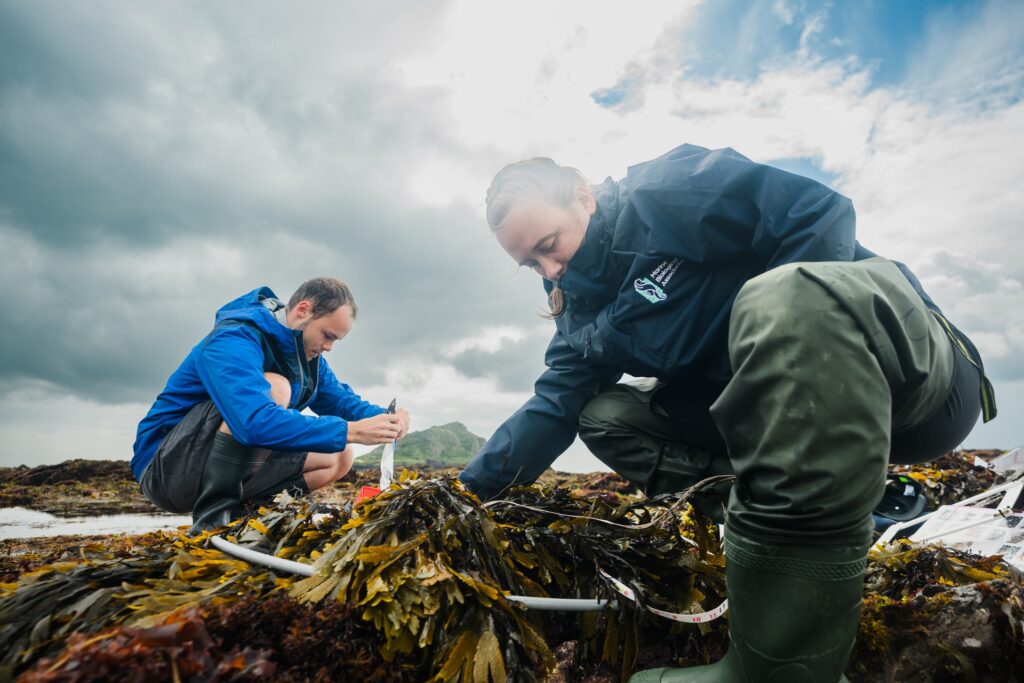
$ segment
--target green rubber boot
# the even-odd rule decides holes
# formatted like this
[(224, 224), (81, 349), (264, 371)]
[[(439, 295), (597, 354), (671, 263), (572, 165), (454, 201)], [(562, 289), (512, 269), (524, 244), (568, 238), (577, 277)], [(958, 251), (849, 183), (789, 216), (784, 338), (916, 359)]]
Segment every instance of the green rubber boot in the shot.
[(226, 525), (234, 519), (234, 512), (240, 509), (243, 497), (242, 482), (251, 464), (248, 457), (249, 448), (240, 443), (228, 435), (218, 431), (215, 436), (203, 472), (198, 496), (193, 508), (193, 525), (189, 533), (196, 534)]
[(844, 679), (843, 672), (857, 633), (867, 552), (867, 546), (851, 546), (830, 548), (787, 545), (767, 545), (742, 536), (730, 529), (726, 536), (726, 572), (729, 603), (729, 650), (723, 659), (710, 665), (677, 669), (654, 669), (639, 672), (630, 678), (630, 683), (835, 683)]

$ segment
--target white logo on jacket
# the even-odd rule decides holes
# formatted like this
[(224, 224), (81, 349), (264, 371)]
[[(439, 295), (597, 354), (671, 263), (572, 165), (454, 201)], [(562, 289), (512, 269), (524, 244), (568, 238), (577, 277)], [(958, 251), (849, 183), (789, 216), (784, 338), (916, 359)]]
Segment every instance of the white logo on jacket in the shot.
[(652, 303), (656, 303), (665, 300), (666, 295), (660, 286), (656, 284), (646, 277), (635, 280), (634, 287), (637, 293), (638, 293)]
[(652, 303), (663, 301), (668, 297), (663, 287), (667, 285), (684, 260), (676, 258), (661, 263), (646, 277), (639, 278), (634, 281), (634, 288), (636, 292)]

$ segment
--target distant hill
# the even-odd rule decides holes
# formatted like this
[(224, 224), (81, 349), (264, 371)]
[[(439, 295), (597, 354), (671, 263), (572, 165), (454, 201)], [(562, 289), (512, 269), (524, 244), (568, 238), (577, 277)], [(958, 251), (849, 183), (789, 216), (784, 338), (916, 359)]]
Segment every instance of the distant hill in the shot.
[[(398, 443), (395, 460), (396, 467), (464, 467), (485, 443), (485, 439), (473, 434), (460, 422), (453, 422), (445, 425), (431, 427), (421, 431), (410, 433)], [(360, 469), (375, 468), (379, 467), (383, 446), (379, 446), (355, 460), (355, 468)]]

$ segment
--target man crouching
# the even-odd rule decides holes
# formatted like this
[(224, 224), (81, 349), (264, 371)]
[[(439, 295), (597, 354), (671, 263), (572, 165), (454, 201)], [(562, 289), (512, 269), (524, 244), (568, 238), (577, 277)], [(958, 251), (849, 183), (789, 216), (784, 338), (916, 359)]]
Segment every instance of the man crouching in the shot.
[[(173, 374), (139, 426), (131, 466), (144, 494), (158, 507), (169, 512), (192, 512), (194, 533), (225, 525), (241, 514), (243, 500), (266, 500), (283, 490), (304, 494), (336, 481), (350, 470), (353, 458), (351, 443), (374, 445), (404, 437), (410, 425), (407, 411), (387, 415), (384, 408), (365, 401), (335, 376), (322, 355), (348, 334), (358, 311), (350, 288), (337, 278), (315, 278), (302, 284), (285, 306), (267, 286), (255, 289), (218, 309), (214, 329), (196, 345)], [(308, 406), (317, 416), (301, 414)]]

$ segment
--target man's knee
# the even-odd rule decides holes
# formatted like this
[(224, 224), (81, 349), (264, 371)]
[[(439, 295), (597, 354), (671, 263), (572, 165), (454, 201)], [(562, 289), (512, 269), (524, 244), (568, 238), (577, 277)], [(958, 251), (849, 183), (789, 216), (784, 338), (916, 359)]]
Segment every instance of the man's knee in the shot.
[(279, 374), (270, 372), (265, 372), (264, 377), (270, 385), (271, 389), (271, 396), (275, 403), (283, 407), (288, 407), (291, 399), (291, 385), (287, 378)]
[(335, 480), (341, 479), (343, 477), (350, 471), (354, 460), (354, 451), (352, 446), (347, 446), (343, 451), (338, 454), (338, 459), (336, 467), (336, 475)]
[(329, 454), (317, 453), (308, 453), (307, 459), (303, 474), (307, 487), (311, 491), (316, 490), (333, 483), (345, 476), (351, 469), (354, 458), (354, 452), (352, 447), (348, 446), (343, 451)]

